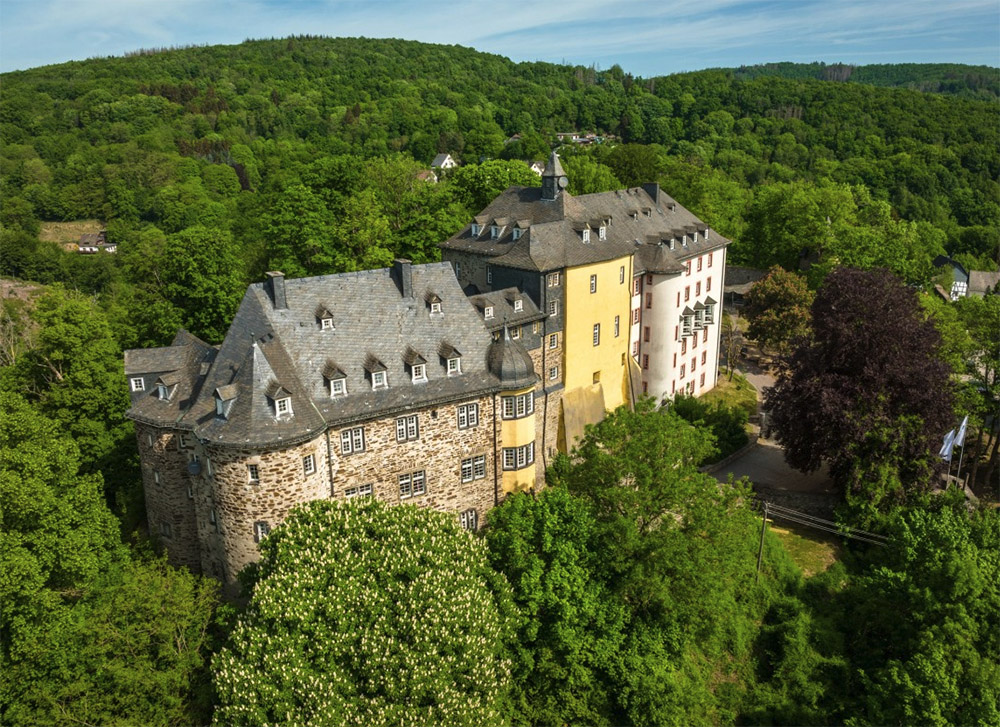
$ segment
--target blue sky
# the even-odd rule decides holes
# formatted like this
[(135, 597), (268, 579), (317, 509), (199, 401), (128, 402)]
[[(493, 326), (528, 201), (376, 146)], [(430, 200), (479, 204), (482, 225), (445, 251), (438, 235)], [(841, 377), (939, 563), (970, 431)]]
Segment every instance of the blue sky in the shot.
[(647, 0), (495, 1), (395, 0), (0, 0), (0, 72), (98, 56), (117, 55), (134, 49), (194, 44), (232, 44), (251, 38), (282, 37), (295, 34), (343, 36), (397, 37), (436, 43), (458, 44), (523, 60), (539, 60), (608, 67), (615, 63), (637, 75), (650, 76), (703, 68), (780, 61), (818, 61), (862, 64), (904, 62), (955, 62), (1000, 66), (1000, 0)]

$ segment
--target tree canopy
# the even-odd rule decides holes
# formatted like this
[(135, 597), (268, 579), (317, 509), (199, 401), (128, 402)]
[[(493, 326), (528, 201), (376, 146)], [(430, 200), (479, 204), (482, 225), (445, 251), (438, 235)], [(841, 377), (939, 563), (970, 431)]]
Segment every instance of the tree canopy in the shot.
[(261, 556), (248, 605), (213, 665), (219, 701), (213, 720), (218, 724), (285, 722), (320, 724), (502, 724), (511, 668), (506, 650), (509, 636), (509, 590), (487, 565), (484, 545), (460, 529), (456, 517), (411, 506), (390, 507), (374, 499), (341, 503), (321, 500), (296, 508), (261, 544)]

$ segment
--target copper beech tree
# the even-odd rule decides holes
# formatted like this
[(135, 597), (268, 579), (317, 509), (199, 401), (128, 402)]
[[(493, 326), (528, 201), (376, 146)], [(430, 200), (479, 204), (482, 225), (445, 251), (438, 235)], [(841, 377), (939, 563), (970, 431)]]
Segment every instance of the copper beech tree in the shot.
[(948, 365), (939, 357), (940, 335), (933, 323), (923, 317), (915, 292), (886, 270), (865, 271), (841, 268), (829, 274), (812, 307), (812, 335), (790, 354), (775, 386), (764, 395), (778, 441), (785, 447), (785, 456), (790, 465), (804, 471), (816, 470), (825, 460), (848, 501), (876, 509), (904, 501), (909, 493), (928, 486), (942, 435), (953, 425), (952, 396)]

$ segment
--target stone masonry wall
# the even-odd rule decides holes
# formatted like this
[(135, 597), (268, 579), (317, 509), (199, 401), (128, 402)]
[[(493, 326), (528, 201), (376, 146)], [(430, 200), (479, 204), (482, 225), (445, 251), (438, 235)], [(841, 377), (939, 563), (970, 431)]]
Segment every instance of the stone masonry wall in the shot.
[(199, 554), (195, 504), (189, 489), (191, 482), (187, 467), (191, 450), (180, 446), (180, 433), (174, 430), (157, 428), (137, 422), (135, 426), (150, 535), (165, 547), (170, 564), (187, 567), (200, 572), (201, 560)]

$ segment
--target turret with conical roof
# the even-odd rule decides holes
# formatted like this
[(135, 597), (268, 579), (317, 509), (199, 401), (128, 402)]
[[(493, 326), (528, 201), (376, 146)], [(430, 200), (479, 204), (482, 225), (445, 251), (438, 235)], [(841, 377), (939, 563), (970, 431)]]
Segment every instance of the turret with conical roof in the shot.
[(544, 200), (555, 200), (563, 189), (567, 186), (568, 180), (561, 165), (558, 155), (553, 151), (550, 156), (542, 175), (542, 191), (541, 198)]

